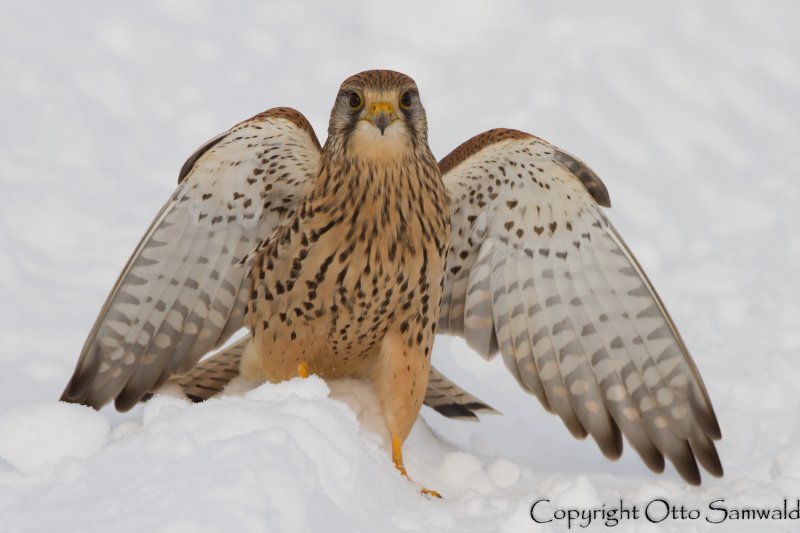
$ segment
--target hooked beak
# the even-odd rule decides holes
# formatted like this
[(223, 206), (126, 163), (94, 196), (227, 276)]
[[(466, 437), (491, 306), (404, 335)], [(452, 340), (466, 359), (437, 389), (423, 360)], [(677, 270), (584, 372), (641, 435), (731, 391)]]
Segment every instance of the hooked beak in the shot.
[(386, 127), (390, 124), (393, 112), (393, 108), (391, 104), (387, 102), (380, 102), (372, 105), (367, 118), (379, 129), (383, 136)]

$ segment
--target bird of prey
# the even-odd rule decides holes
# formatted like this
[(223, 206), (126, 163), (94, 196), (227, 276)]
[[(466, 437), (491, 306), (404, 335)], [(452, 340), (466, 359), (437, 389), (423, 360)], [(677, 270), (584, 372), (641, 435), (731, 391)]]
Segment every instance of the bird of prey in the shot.
[[(561, 418), (573, 437), (592, 436), (604, 455), (614, 460), (622, 454), (622, 434), (650, 469), (661, 473), (667, 457), (688, 483), (700, 483), (698, 463), (715, 476), (723, 473), (714, 443), (722, 434), (700, 375), (669, 314), (636, 259), (604, 213), (610, 202), (606, 186), (583, 162), (536, 136), (511, 129), (494, 129), (473, 137), (437, 163), (428, 145), (426, 117), (415, 82), (406, 75), (386, 70), (361, 72), (343, 81), (333, 105), (326, 143), (321, 147), (308, 120), (292, 108), (273, 108), (239, 124), (200, 147), (181, 168), (178, 187), (155, 218), (120, 275), (90, 333), (62, 400), (100, 407), (111, 400), (124, 411), (172, 378), (197, 400), (210, 396), (238, 373), (251, 380), (275, 382), (313, 373), (325, 378), (355, 376), (373, 381), (392, 440), (392, 456), (397, 469), (405, 476), (401, 448), (424, 401), (447, 416), (472, 417), (490, 407), (455, 386), (430, 366), (431, 346), (436, 332), (462, 336), (473, 350), (488, 359), (499, 353), (520, 387)], [(201, 359), (244, 327), (250, 334), (212, 357)]]

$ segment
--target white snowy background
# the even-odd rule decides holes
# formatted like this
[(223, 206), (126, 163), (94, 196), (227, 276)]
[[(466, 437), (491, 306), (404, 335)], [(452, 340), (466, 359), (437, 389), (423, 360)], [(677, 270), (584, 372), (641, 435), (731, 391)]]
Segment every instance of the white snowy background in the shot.
[[(0, 1), (0, 532), (177, 532), (564, 531), (565, 523), (536, 526), (527, 514), (533, 500), (550, 497), (554, 506), (611, 507), (622, 497), (629, 506), (661, 497), (693, 509), (724, 497), (730, 506), (773, 506), (800, 496), (800, 36), (800, 4), (793, 2), (682, 1), (530, 2), (218, 2), (206, 1)], [(404, 450), (414, 481), (439, 490), (445, 499), (429, 501), (396, 473), (379, 437), (368, 429), (381, 426), (367, 407), (369, 391), (346, 383), (327, 386), (317, 378), (258, 388), (246, 395), (192, 405), (165, 395), (124, 415), (57, 403), (86, 336), (115, 278), (152, 217), (173, 189), (180, 164), (200, 143), (261, 110), (280, 105), (301, 109), (324, 140), (329, 110), (339, 84), (346, 76), (367, 68), (393, 68), (415, 77), (428, 112), (431, 147), (439, 158), (470, 136), (495, 126), (514, 127), (542, 136), (587, 161), (612, 192), (610, 216), (654, 281), (694, 355), (720, 419), (723, 436), (718, 448), (727, 473), (696, 488), (685, 485), (670, 466), (664, 475), (651, 474), (629, 448), (616, 464), (604, 459), (592, 442), (574, 442), (560, 422), (519, 389), (498, 360), (487, 364), (456, 339), (438, 338), (433, 361), (462, 385), (505, 413), (476, 423), (451, 421), (425, 409)], [(800, 528), (798, 521), (712, 524), (698, 521), (623, 522), (617, 531), (785, 531)]]

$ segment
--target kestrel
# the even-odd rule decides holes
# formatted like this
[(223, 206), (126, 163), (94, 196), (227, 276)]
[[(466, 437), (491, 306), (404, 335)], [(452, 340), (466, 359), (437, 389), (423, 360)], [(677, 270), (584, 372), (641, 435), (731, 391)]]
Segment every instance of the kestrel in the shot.
[[(605, 185), (584, 163), (538, 137), (515, 130), (493, 129), (470, 139), (437, 163), (428, 145), (426, 116), (414, 80), (395, 71), (367, 71), (345, 79), (335, 99), (324, 148), (303, 115), (290, 108), (273, 108), (239, 124), (199, 148), (181, 168), (178, 188), (155, 218), (113, 288), (87, 340), (62, 400), (100, 407), (114, 398), (117, 408), (125, 411), (172, 377), (198, 401), (212, 395), (239, 372), (248, 379), (275, 382), (313, 373), (325, 378), (352, 376), (372, 380), (392, 439), (392, 458), (404, 476), (401, 448), (424, 401), (447, 416), (472, 417), (491, 408), (449, 382), (429, 365), (436, 332), (463, 336), (471, 348), (489, 360), (498, 353), (519, 385), (560, 417), (575, 438), (591, 435), (607, 458), (619, 458), (623, 434), (651, 470), (662, 472), (666, 456), (688, 483), (700, 483), (699, 463), (714, 476), (723, 475), (714, 443), (722, 434), (700, 375), (669, 314), (636, 259), (600, 208), (611, 206)], [(210, 358), (199, 360), (245, 326), (250, 334)]]

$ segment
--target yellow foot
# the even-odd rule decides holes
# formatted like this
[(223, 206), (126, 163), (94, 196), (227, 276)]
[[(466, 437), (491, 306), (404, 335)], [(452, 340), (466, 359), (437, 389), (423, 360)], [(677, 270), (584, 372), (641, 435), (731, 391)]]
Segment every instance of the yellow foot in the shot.
[(424, 495), (429, 497), (430, 498), (442, 499), (442, 498), (441, 494), (437, 491), (431, 489), (423, 488), (420, 492)]
[[(410, 478), (404, 466), (402, 456), (402, 442), (400, 438), (396, 436), (392, 436), (392, 457), (394, 465), (403, 477), (410, 480)], [(427, 497), (432, 498), (442, 499), (441, 494), (437, 491), (425, 488), (422, 488), (420, 492)]]
[(307, 378), (309, 375), (308, 365), (307, 362), (303, 361), (304, 362), (300, 362), (297, 366), (297, 375), (302, 378)]
[(392, 457), (394, 465), (403, 477), (410, 479), (404, 466), (402, 456), (402, 442), (399, 437), (393, 435), (392, 440)]

